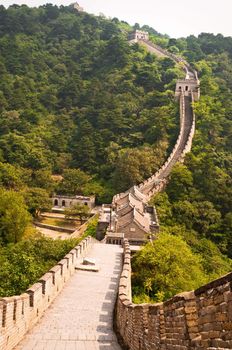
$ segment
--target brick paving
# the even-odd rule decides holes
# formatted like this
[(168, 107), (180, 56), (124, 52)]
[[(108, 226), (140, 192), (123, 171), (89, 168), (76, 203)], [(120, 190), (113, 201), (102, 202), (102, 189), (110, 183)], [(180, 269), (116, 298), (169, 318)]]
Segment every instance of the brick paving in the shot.
[(114, 245), (101, 244), (95, 243), (88, 256), (95, 259), (97, 264), (100, 268), (99, 272), (81, 271), (77, 270), (68, 282), (61, 293), (46, 312), (39, 322), (25, 337), (15, 350), (119, 350), (121, 349), (117, 342), (116, 336), (113, 330), (113, 311), (117, 293), (122, 261), (122, 248), (118, 246)]

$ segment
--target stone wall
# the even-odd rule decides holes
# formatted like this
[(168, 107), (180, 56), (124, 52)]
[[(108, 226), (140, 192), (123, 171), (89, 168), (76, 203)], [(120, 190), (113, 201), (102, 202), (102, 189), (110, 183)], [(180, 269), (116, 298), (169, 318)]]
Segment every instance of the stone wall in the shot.
[(134, 305), (131, 300), (131, 279), (130, 250), (128, 242), (124, 242), (124, 262), (119, 287), (119, 293), (116, 306), (116, 317), (115, 321), (117, 330), (125, 349), (130, 350), (194, 350), (199, 350), (232, 349), (232, 273), (214, 281), (194, 291), (182, 293), (163, 303)]
[(78, 260), (86, 255), (93, 242), (91, 237), (88, 237), (73, 249), (60, 261), (44, 275), (40, 279), (38, 282), (33, 285), (23, 294), (19, 296), (15, 296), (4, 298), (0, 298), (0, 349), (5, 350), (11, 350), (23, 337), (28, 330), (39, 320), (43, 313), (49, 306), (62, 289), (67, 281), (74, 272)]
[[(137, 186), (142, 193), (147, 187), (151, 186), (153, 188), (147, 193), (149, 199), (155, 194), (163, 190), (167, 182), (166, 178), (160, 179), (162, 177), (162, 173), (165, 171), (176, 156), (176, 150), (180, 147), (183, 137), (184, 131), (185, 107), (184, 97), (182, 94), (180, 97), (180, 131), (175, 145), (170, 155), (166, 161), (160, 169), (153, 175), (142, 183)], [(192, 142), (194, 136), (195, 130), (195, 116), (193, 112), (193, 117), (191, 129), (189, 134), (188, 139), (181, 153), (176, 161), (183, 161), (185, 154), (191, 150)], [(194, 101), (193, 93), (191, 93), (191, 100)]]
[(74, 196), (62, 195), (55, 195), (52, 197), (52, 201), (54, 208), (59, 208), (64, 210), (65, 208), (69, 208), (77, 204), (85, 205), (89, 207), (89, 209), (93, 209), (95, 206), (95, 196), (84, 196), (78, 195)]

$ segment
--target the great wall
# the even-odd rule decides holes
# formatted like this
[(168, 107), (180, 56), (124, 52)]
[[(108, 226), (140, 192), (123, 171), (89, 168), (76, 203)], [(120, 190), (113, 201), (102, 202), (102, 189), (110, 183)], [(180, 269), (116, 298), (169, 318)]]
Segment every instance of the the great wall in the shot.
[(197, 72), (191, 68), (185, 60), (172, 54), (149, 41), (148, 34), (137, 30), (131, 38), (130, 43), (138, 43), (144, 46), (150, 52), (162, 57), (169, 57), (181, 66), (185, 73), (185, 79), (178, 80), (176, 84), (175, 97), (179, 99), (180, 111), (180, 128), (178, 137), (175, 145), (171, 153), (163, 166), (153, 175), (140, 184), (131, 188), (126, 192), (115, 195), (111, 206), (103, 205), (102, 212), (99, 221), (98, 238), (102, 239), (106, 230), (106, 236), (110, 242), (113, 241), (117, 242), (123, 237), (128, 238), (131, 244), (140, 244), (147, 240), (148, 234), (152, 240), (159, 230), (159, 222), (155, 208), (148, 205), (149, 201), (153, 195), (159, 192), (165, 187), (169, 175), (176, 162), (183, 160), (186, 153), (190, 151), (195, 130), (195, 116), (192, 107), (192, 102), (197, 101), (200, 96), (200, 83), (198, 79)]
[[(186, 153), (190, 151), (195, 128), (195, 117), (190, 103), (199, 99), (199, 81), (196, 72), (182, 59), (149, 42), (146, 34), (141, 32), (134, 35), (134, 39), (160, 57), (168, 56), (181, 64), (186, 73), (186, 78), (177, 82), (175, 95), (180, 100), (180, 132), (173, 150), (166, 162), (153, 176), (124, 193), (116, 195), (111, 206), (104, 206), (102, 216), (104, 220), (100, 223), (108, 232), (100, 244), (90, 237), (69, 252), (63, 259), (22, 295), (0, 299), (0, 350), (23, 349), (21, 350), (82, 349), (118, 349), (137, 350), (180, 350), (195, 349), (199, 350), (232, 349), (232, 274), (227, 275), (204, 286), (195, 291), (182, 293), (163, 303), (136, 305), (132, 303), (131, 290), (131, 254), (129, 241), (135, 243), (144, 242), (147, 232), (158, 232), (159, 224), (156, 210), (148, 205), (149, 198), (163, 189), (173, 166), (178, 161), (182, 161)], [(75, 267), (88, 252), (95, 254), (99, 251), (99, 267), (106, 272), (102, 275), (77, 274)], [(52, 311), (59, 321), (46, 332), (47, 322), (43, 314), (53, 316)], [(118, 294), (115, 308), (114, 325), (119, 339), (120, 347), (113, 332), (113, 311), (117, 290)], [(90, 320), (81, 315), (87, 311), (87, 315), (94, 319), (93, 326), (97, 329), (90, 329)], [(60, 305), (64, 302), (65, 313), (71, 318), (64, 319)], [(73, 287), (83, 291), (80, 300), (76, 300), (77, 291)], [(39, 330), (32, 327), (40, 320)], [(91, 290), (91, 279), (96, 281)], [(71, 304), (84, 305), (81, 309)], [(83, 329), (91, 334), (82, 335)], [(123, 244), (123, 253), (119, 246)], [(17, 345), (24, 337), (24, 342)], [(99, 303), (100, 307), (93, 307)], [(71, 329), (67, 335), (67, 328)], [(66, 328), (63, 333), (64, 323)], [(49, 306), (53, 304), (53, 310)], [(25, 336), (28, 331), (32, 332)]]

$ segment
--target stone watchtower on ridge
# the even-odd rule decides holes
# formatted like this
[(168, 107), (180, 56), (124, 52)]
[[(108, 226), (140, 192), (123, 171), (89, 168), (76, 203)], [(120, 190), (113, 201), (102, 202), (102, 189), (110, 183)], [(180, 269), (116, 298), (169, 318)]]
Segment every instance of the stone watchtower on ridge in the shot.
[(134, 32), (129, 34), (129, 38), (128, 38), (130, 42), (132, 42), (136, 43), (140, 40), (144, 40), (148, 41), (149, 39), (149, 33), (144, 31), (136, 30)]
[(182, 94), (180, 93), (184, 93), (185, 96), (189, 96), (192, 92), (194, 101), (198, 101), (200, 97), (200, 83), (198, 79), (190, 78), (192, 79), (186, 79), (178, 80), (176, 86), (175, 96), (178, 97)]
[(71, 7), (76, 10), (80, 12), (84, 12), (84, 8), (80, 6), (76, 1), (75, 3), (71, 3), (70, 6)]

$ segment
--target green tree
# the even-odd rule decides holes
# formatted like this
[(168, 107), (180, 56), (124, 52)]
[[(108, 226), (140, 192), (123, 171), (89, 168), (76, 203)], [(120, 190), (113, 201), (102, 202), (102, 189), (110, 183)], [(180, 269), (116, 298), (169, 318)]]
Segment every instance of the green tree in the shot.
[(81, 225), (89, 216), (90, 210), (88, 206), (86, 205), (78, 204), (76, 204), (70, 207), (71, 208), (66, 208), (64, 212), (66, 218), (73, 218), (78, 217), (81, 222)]
[(194, 252), (201, 255), (202, 259), (202, 266), (209, 280), (212, 280), (217, 278), (227, 273), (231, 270), (232, 266), (231, 260), (227, 258), (228, 257), (222, 255), (217, 245), (208, 239), (203, 238), (195, 242), (193, 249)]
[(27, 207), (25, 203), (22, 195), (16, 192), (12, 191), (7, 191), (3, 189), (0, 189), (0, 237), (1, 241), (5, 244), (12, 242), (15, 243), (21, 240), (27, 228), (31, 221), (31, 218), (27, 210)]
[(133, 285), (135, 285), (134, 291), (135, 295), (140, 294), (147, 294), (152, 299), (156, 301), (161, 301), (169, 298), (178, 293), (196, 288), (208, 280), (207, 279), (201, 266), (201, 260), (199, 256), (193, 253), (188, 245), (179, 237), (169, 235), (164, 233), (159, 235), (158, 239), (152, 243), (148, 244), (135, 255), (133, 259)]
[(197, 214), (193, 221), (194, 222), (194, 226), (198, 232), (199, 232), (208, 236), (210, 235), (210, 229), (217, 227), (220, 223), (221, 215), (221, 213), (216, 210), (211, 202), (206, 201), (196, 202), (195, 205), (197, 210)]
[(91, 176), (90, 176), (83, 171), (79, 169), (65, 169), (64, 173), (63, 174), (63, 179), (59, 185), (58, 189), (57, 189), (59, 193), (72, 195), (83, 194), (84, 189), (85, 187), (91, 179)]
[(152, 175), (152, 174), (158, 167), (160, 160), (156, 155), (153, 149), (148, 147), (145, 147), (140, 149), (123, 149), (118, 152), (118, 156), (115, 162), (115, 170), (113, 174), (113, 181), (114, 185), (118, 191), (125, 190), (133, 185), (142, 182), (146, 178)]
[(7, 189), (18, 190), (23, 188), (24, 184), (23, 174), (23, 170), (8, 163), (1, 163), (0, 161), (0, 186), (1, 186)]
[(171, 200), (175, 200), (182, 199), (186, 198), (189, 189), (193, 184), (193, 179), (192, 174), (185, 165), (178, 163), (173, 167), (170, 178), (171, 180), (169, 185), (167, 189), (167, 192)]
[(47, 211), (51, 210), (52, 206), (52, 202), (47, 191), (41, 188), (32, 187), (27, 189), (24, 193), (25, 201), (28, 207), (29, 212), (36, 218), (40, 216), (41, 211)]

